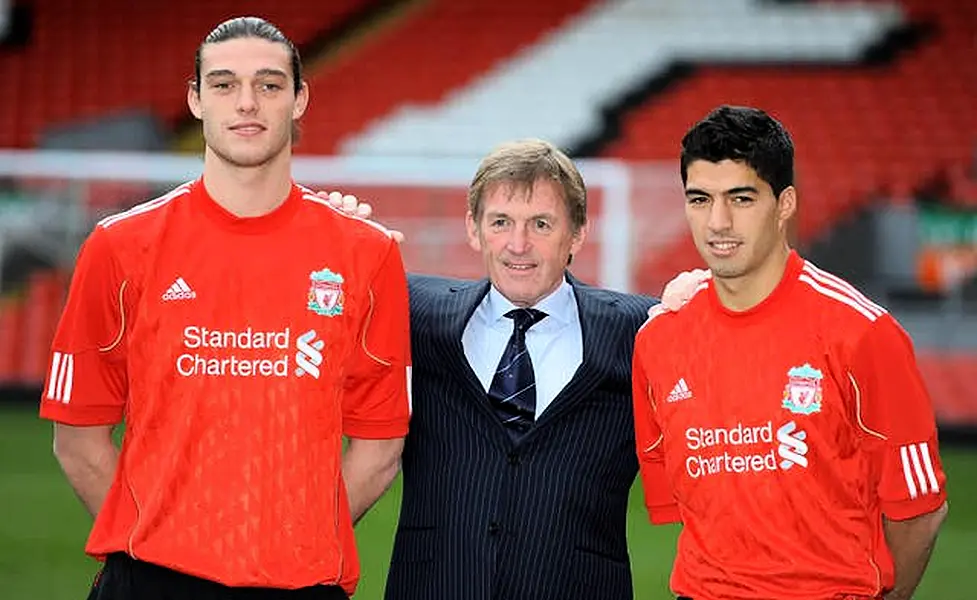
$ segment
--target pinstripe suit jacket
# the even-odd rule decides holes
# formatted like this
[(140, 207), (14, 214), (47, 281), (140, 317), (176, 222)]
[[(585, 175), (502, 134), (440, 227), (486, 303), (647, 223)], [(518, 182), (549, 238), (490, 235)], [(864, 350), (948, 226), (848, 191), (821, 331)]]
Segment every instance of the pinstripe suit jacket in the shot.
[(486, 394), (465, 357), (461, 339), (465, 325), (490, 287), (487, 280), (472, 282), (413, 275), (409, 277), (413, 360), (413, 413), (403, 455), (403, 499), (386, 591), (386, 600), (565, 600), (569, 598), (620, 600), (633, 598), (625, 528), (628, 494), (637, 472), (630, 380), (633, 340), (653, 299), (588, 287), (568, 276), (576, 296), (583, 336), (583, 362), (574, 376), (523, 439), (513, 444), (491, 407)]

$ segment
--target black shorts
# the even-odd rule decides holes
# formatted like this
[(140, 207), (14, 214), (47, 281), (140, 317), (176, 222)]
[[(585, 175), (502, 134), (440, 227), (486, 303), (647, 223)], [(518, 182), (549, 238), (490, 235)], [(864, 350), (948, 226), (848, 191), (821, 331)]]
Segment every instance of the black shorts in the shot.
[(244, 588), (234, 588), (134, 559), (123, 553), (115, 553), (108, 556), (103, 568), (87, 600), (349, 600), (344, 591), (340, 586), (315, 586), (292, 590), (248, 587)]

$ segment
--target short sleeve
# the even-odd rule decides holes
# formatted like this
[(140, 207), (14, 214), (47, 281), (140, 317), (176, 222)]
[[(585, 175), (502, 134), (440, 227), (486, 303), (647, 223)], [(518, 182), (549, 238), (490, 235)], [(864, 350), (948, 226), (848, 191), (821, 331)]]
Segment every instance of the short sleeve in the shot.
[(67, 298), (54, 338), (41, 400), (40, 416), (55, 421), (78, 426), (115, 424), (122, 422), (128, 389), (126, 371), (126, 321), (127, 283), (122, 269), (109, 243), (105, 230), (99, 225), (83, 244), (78, 255)]
[(931, 402), (917, 365), (911, 340), (899, 324), (889, 315), (882, 315), (863, 336), (852, 354), (851, 374), (859, 425), (866, 438), (866, 444), (879, 477), (878, 490), (883, 513), (890, 519), (897, 520), (912, 518), (939, 508), (946, 499), (945, 486), (946, 478), (939, 455), (936, 424)]
[(654, 396), (646, 368), (645, 353), (644, 348), (648, 342), (639, 332), (635, 345), (632, 369), (632, 384), (637, 452), (645, 502), (651, 522), (655, 524), (662, 524), (680, 522), (681, 518), (667, 474), (665, 465), (664, 442), (664, 435), (658, 421)]
[(352, 364), (346, 379), (343, 405), (344, 423), (344, 434), (351, 437), (371, 439), (386, 439), (406, 436), (410, 413), (410, 383), (411, 373), (408, 290), (405, 273), (398, 244), (391, 239), (382, 264), (371, 281), (369, 289), (369, 308), (353, 354)]

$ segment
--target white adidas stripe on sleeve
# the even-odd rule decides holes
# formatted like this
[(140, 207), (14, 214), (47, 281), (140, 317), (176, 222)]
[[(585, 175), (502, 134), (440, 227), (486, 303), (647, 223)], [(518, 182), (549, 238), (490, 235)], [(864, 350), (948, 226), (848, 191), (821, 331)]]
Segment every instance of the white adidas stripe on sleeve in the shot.
[(54, 352), (53, 354), (46, 397), (48, 399), (62, 402), (66, 404), (70, 402), (73, 383), (73, 355), (59, 352)]
[(908, 444), (900, 447), (900, 455), (903, 473), (910, 498), (914, 499), (921, 495), (936, 494), (940, 491), (929, 449), (928, 443), (924, 442), (920, 444)]

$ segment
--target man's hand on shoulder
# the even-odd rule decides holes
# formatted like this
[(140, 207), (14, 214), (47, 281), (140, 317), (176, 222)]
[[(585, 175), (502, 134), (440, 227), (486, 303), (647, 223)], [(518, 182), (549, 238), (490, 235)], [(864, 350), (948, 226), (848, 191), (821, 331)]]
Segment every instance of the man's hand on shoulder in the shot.
[(698, 286), (711, 277), (711, 271), (702, 269), (694, 269), (690, 271), (684, 271), (671, 280), (666, 286), (662, 294), (661, 302), (651, 307), (648, 312), (649, 319), (666, 312), (677, 312), (690, 300)]
[[(337, 191), (326, 192), (322, 191), (316, 193), (317, 196), (327, 201), (329, 204), (347, 214), (369, 220), (373, 212), (373, 208), (369, 203), (360, 201), (356, 196), (347, 194)], [(406, 239), (402, 232), (388, 229), (396, 243), (401, 243)]]

